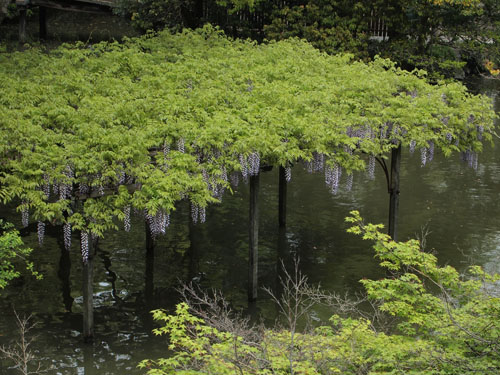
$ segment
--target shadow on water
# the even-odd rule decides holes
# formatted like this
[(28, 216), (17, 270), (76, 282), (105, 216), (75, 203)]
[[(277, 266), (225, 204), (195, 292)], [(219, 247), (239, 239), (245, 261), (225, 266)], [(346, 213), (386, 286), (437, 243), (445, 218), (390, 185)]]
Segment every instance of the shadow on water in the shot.
[[(248, 214), (248, 185), (242, 184), (220, 204), (207, 208), (207, 223), (194, 225), (189, 221), (190, 211), (188, 203), (182, 203), (172, 215), (168, 234), (156, 239), (154, 246), (146, 246), (145, 225), (139, 214), (132, 217), (132, 230), (110, 232), (100, 241), (95, 263), (94, 290), (96, 340), (93, 345), (83, 345), (81, 336), (82, 318), (82, 264), (80, 258), (78, 234), (74, 232), (70, 251), (64, 250), (61, 228), (48, 226), (43, 248), (38, 245), (36, 235), (36, 222), (21, 231), (24, 241), (34, 249), (33, 260), (45, 277), (39, 282), (25, 275), (2, 292), (0, 299), (0, 344), (6, 344), (15, 337), (13, 307), (22, 314), (32, 314), (39, 325), (35, 328), (36, 340), (33, 348), (44, 365), (54, 367), (49, 374), (141, 374), (136, 365), (141, 359), (165, 356), (166, 338), (153, 336), (151, 330), (156, 326), (149, 311), (156, 308), (173, 309), (178, 301), (177, 285), (182, 282), (196, 281), (202, 288), (220, 289), (236, 309), (261, 316), (271, 324), (276, 316), (276, 310), (269, 297), (259, 290), (259, 300), (253, 304), (247, 304)], [(379, 170), (374, 181), (369, 181), (363, 173), (356, 174), (352, 192), (340, 191), (335, 197), (328, 193), (322, 174), (308, 174), (299, 166), (294, 166), (288, 190), (287, 228), (278, 228), (278, 174), (276, 170), (262, 174), (260, 184), (259, 283), (269, 287), (279, 294), (279, 278), (282, 274), (281, 261), (290, 271), (295, 257), (300, 258), (301, 271), (314, 283), (320, 283), (325, 290), (341, 292), (360, 290), (358, 280), (364, 277), (377, 278), (383, 275), (375, 260), (369, 244), (346, 232), (345, 216), (353, 209), (359, 210), (367, 221), (385, 224), (388, 210), (388, 198), (383, 174)], [(420, 233), (422, 224), (428, 224), (427, 249), (436, 251), (441, 262), (463, 269), (472, 260), (493, 271), (499, 271), (500, 243), (500, 220), (498, 195), (500, 191), (500, 148), (487, 147), (481, 156), (479, 170), (475, 172), (457, 161), (457, 156), (447, 160), (438, 154), (431, 165), (421, 168), (418, 156), (403, 153), (401, 182), (400, 239), (406, 239)], [(487, 81), (483, 88), (489, 95), (497, 97), (498, 82)], [(5, 210), (6, 218), (20, 226), (20, 215), (12, 210)], [(10, 364), (3, 360), (0, 364), (0, 375), (11, 374)]]

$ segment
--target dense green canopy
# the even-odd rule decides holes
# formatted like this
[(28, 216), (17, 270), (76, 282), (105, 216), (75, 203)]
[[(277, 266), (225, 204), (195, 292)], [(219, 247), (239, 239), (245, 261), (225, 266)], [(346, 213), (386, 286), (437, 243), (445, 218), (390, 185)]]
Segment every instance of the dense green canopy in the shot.
[(314, 49), (306, 42), (294, 40), (258, 45), (250, 41), (230, 40), (219, 31), (208, 26), (203, 29), (171, 35), (166, 32), (120, 43), (65, 46), (50, 52), (33, 49), (22, 52), (0, 54), (0, 112), (1, 198), (4, 202), (17, 199), (25, 221), (29, 212), (36, 220), (70, 224), (77, 229), (99, 235), (128, 217), (131, 206), (146, 213), (161, 233), (168, 220), (168, 215), (180, 199), (189, 199), (201, 214), (207, 204), (217, 201), (237, 171), (244, 177), (259, 172), (259, 165), (289, 166), (302, 159), (318, 170), (325, 169), (326, 183), (336, 192), (341, 170), (344, 176), (365, 168), (370, 156), (382, 156), (400, 144), (421, 150), (423, 161), (432, 157), (433, 149), (440, 149), (446, 155), (461, 150), (473, 165), (484, 140), (491, 139), (494, 115), (489, 98), (471, 95), (460, 83), (430, 85), (421, 77), (423, 72), (403, 72), (387, 60), (377, 59), (370, 64), (354, 61), (350, 55), (329, 56)]

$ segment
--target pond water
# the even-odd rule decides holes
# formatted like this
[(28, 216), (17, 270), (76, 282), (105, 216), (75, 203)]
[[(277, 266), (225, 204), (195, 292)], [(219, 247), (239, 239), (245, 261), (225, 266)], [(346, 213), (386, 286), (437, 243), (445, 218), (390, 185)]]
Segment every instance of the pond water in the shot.
[[(234, 308), (244, 311), (248, 309), (246, 289), (248, 241), (248, 185), (241, 184), (232, 196), (226, 194), (222, 203), (207, 209), (207, 223), (195, 226), (189, 223), (189, 206), (181, 204), (173, 215), (167, 235), (159, 239), (155, 247), (154, 258), (146, 256), (144, 221), (137, 217), (133, 218), (131, 232), (110, 232), (99, 243), (95, 263), (94, 292), (95, 314), (95, 343), (86, 346), (82, 342), (81, 290), (82, 268), (76, 234), (70, 252), (64, 251), (61, 227), (47, 227), (44, 246), (38, 246), (35, 223), (21, 232), (26, 243), (34, 249), (33, 260), (45, 277), (39, 282), (25, 275), (3, 291), (0, 300), (0, 344), (6, 344), (17, 336), (13, 308), (21, 315), (32, 315), (32, 321), (38, 323), (30, 333), (35, 337), (32, 346), (43, 367), (50, 368), (48, 374), (142, 374), (135, 366), (141, 359), (162, 357), (167, 351), (165, 338), (152, 336), (151, 330), (156, 326), (148, 312), (154, 308), (172, 309), (179, 300), (175, 287), (199, 276), (201, 287), (221, 289)], [(388, 210), (388, 197), (384, 174), (378, 167), (375, 180), (370, 182), (363, 173), (355, 174), (353, 189), (349, 194), (341, 190), (335, 197), (325, 187), (323, 174), (309, 174), (298, 165), (292, 169), (292, 180), (288, 186), (287, 230), (280, 232), (278, 228), (278, 175), (276, 170), (261, 174), (260, 207), (259, 280), (261, 286), (276, 288), (281, 258), (289, 265), (294, 256), (300, 257), (300, 268), (312, 283), (320, 283), (325, 290), (340, 292), (360, 290), (360, 278), (377, 278), (384, 274), (374, 259), (370, 244), (346, 232), (344, 220), (350, 210), (358, 209), (367, 222), (386, 223)], [(500, 217), (499, 213), (500, 173), (500, 148), (488, 146), (480, 156), (480, 165), (477, 172), (469, 168), (455, 155), (447, 160), (438, 154), (432, 163), (421, 169), (419, 156), (403, 152), (402, 164), (399, 239), (407, 239), (428, 231), (426, 248), (436, 252), (440, 261), (462, 269), (472, 263), (483, 265), (487, 270), (500, 272)], [(268, 296), (260, 290), (258, 302), (251, 310), (271, 322), (276, 318), (276, 311)], [(500, 85), (498, 81), (482, 79), (470, 84), (492, 97), (499, 112), (500, 100), (496, 97)], [(1, 215), (20, 226), (20, 215), (4, 207)], [(6, 360), (0, 360), (0, 375), (17, 373)]]

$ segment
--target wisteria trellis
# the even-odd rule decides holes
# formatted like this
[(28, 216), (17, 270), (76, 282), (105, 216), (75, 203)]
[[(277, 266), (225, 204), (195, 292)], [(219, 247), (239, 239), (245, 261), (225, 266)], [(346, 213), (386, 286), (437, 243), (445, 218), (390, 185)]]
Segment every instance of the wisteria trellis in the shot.
[(71, 231), (80, 231), (83, 260), (87, 258), (89, 238), (117, 228), (121, 220), (126, 231), (130, 230), (132, 208), (145, 216), (153, 236), (164, 234), (177, 201), (190, 200), (193, 222), (205, 222), (207, 205), (219, 201), (228, 189), (258, 174), (263, 166), (284, 166), (286, 182), (292, 181), (292, 166), (301, 161), (309, 172), (324, 173), (326, 186), (335, 195), (341, 188), (352, 189), (355, 171), (365, 170), (373, 178), (377, 159), (383, 163), (389, 153), (400, 145), (419, 152), (423, 166), (430, 162), (437, 150), (447, 155), (458, 151), (469, 166), (476, 168), (483, 141), (491, 140), (494, 116), (489, 99), (469, 94), (459, 83), (430, 85), (416, 73), (403, 72), (386, 60), (378, 59), (368, 64), (354, 61), (348, 56), (326, 56), (304, 42), (295, 40), (257, 45), (247, 41), (229, 40), (217, 30), (207, 27), (201, 30), (173, 35), (166, 33), (130, 41), (124, 44), (98, 44), (91, 50), (74, 47), (64, 47), (47, 54), (34, 50), (19, 54), (0, 53), (0, 81), (5, 92), (0, 103), (0, 152), (2, 156), (0, 198), (5, 202), (18, 199), (23, 226), (31, 219), (37, 222), (40, 244), (43, 240), (46, 222), (63, 224), (65, 248), (71, 247)]

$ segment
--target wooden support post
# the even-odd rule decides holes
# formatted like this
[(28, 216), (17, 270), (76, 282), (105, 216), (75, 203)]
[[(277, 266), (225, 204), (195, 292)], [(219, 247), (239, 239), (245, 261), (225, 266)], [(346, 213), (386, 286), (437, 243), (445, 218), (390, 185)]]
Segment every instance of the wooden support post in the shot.
[(199, 27), (203, 25), (203, 15), (204, 1), (202, 0), (195, 0), (193, 10), (194, 8), (194, 17), (193, 24), (195, 27)]
[(390, 199), (389, 216), (389, 220), (388, 233), (395, 242), (397, 239), (397, 224), (399, 204), (400, 184), (400, 175), (401, 153), (401, 144), (396, 148), (392, 148), (391, 159), (390, 186), (389, 189)]
[(83, 266), (83, 336), (85, 342), (90, 342), (93, 340), (94, 332), (93, 299), (93, 256), (94, 258), (92, 242), (94, 241), (89, 240), (89, 249), (88, 260)]
[(279, 168), (279, 227), (286, 227), (286, 213), (287, 185), (285, 168), (281, 166)]
[(258, 208), (259, 175), (250, 177), (250, 188), (249, 211), (249, 253), (248, 276), (248, 301), (254, 301), (257, 299), (258, 283), (258, 227), (259, 225)]
[(26, 7), (20, 7), (19, 12), (19, 42), (21, 43), (25, 43), (26, 41), (26, 31), (27, 15), (27, 11)]
[(39, 10), (39, 39), (41, 40), (45, 40), (47, 35), (47, 31), (46, 12), (46, 8), (40, 5)]
[(145, 221), (146, 243), (146, 250), (149, 251), (154, 248), (155, 241), (151, 231), (151, 228), (147, 219)]

